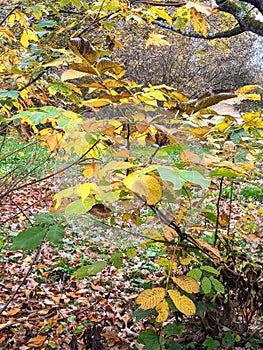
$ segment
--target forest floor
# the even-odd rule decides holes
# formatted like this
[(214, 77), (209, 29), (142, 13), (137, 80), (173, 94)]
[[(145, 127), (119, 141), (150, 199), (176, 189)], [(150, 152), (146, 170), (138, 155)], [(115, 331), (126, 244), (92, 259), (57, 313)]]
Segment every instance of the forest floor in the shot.
[[(162, 270), (156, 263), (162, 253), (162, 249), (157, 246), (151, 246), (146, 249), (138, 250), (139, 254), (131, 258), (124, 255), (121, 268), (108, 264), (102, 272), (82, 280), (72, 279), (72, 273), (80, 266), (102, 259), (118, 250), (121, 242), (126, 249), (131, 244), (139, 245), (140, 240), (133, 240), (127, 230), (125, 241), (120, 241), (118, 233), (112, 232), (94, 221), (86, 227), (76, 222), (68, 226), (63, 242), (56, 245), (44, 243), (34, 252), (12, 251), (10, 243), (16, 233), (27, 226), (33, 214), (46, 212), (53, 204), (53, 184), (51, 179), (14, 192), (1, 205), (0, 260), (0, 308), (5, 308), (0, 317), (0, 349), (26, 350), (31, 349), (57, 349), (74, 350), (89, 349), (94, 350), (111, 349), (115, 350), (130, 349), (144, 349), (136, 340), (141, 331), (146, 329), (149, 324), (136, 310), (135, 301), (139, 292), (164, 278)], [(241, 215), (249, 215), (255, 218), (258, 225), (262, 220), (262, 211), (260, 211), (260, 202), (252, 199), (243, 202), (242, 213), (239, 206), (233, 201), (233, 220), (238, 221)], [(252, 247), (263, 245), (262, 231), (257, 230), (245, 236), (248, 243)], [(221, 205), (227, 210), (227, 202)], [(249, 347), (236, 347), (235, 349), (244, 349)]]

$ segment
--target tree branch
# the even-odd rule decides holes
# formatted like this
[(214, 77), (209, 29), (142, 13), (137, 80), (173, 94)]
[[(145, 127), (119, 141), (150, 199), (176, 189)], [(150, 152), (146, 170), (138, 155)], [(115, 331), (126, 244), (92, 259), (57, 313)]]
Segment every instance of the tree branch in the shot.
[(131, 3), (133, 4), (138, 3), (142, 3), (147, 4), (153, 6), (160, 6), (179, 7), (183, 6), (187, 3), (185, 2), (162, 2), (146, 0), (136, 0)]
[(263, 1), (261, 0), (242, 0), (243, 2), (251, 4), (253, 6), (263, 15)]
[[(239, 24), (240, 28), (242, 28), (244, 32), (249, 31), (263, 37), (263, 24), (260, 20), (256, 20), (254, 16), (249, 14), (244, 14), (244, 10), (237, 4), (232, 1), (228, 0), (223, 2), (223, 3), (219, 5), (219, 10), (230, 14), (236, 19)], [(247, 0), (243, 2), (247, 2), (255, 4), (258, 0)], [(259, 4), (260, 8), (262, 8), (263, 4)]]
[[(199, 33), (185, 30), (181, 31), (170, 25), (158, 19), (153, 21), (152, 23), (166, 29), (168, 29), (181, 35), (193, 38), (199, 38), (209, 40), (220, 38), (229, 38), (240, 34), (246, 32), (251, 32), (258, 35), (263, 37), (263, 22), (257, 20), (254, 16), (250, 14), (246, 14), (244, 10), (240, 6), (234, 2), (230, 0), (217, 0), (216, 2), (218, 6), (219, 11), (229, 13), (235, 18), (238, 23), (236, 27), (221, 32), (209, 33), (206, 37)], [(263, 13), (263, 0), (244, 0), (243, 2), (249, 3), (259, 10), (260, 13)], [(151, 1), (143, 0), (139, 1), (147, 4), (154, 3)], [(180, 3), (174, 3), (179, 6)], [(160, 2), (159, 1), (160, 6), (162, 6)], [(181, 6), (183, 6), (181, 2)], [(154, 4), (157, 5), (157, 3)]]
[(20, 1), (10, 12), (6, 15), (0, 23), (0, 26), (2, 26), (6, 19), (22, 4), (22, 1)]
[(168, 29), (179, 34), (183, 36), (194, 38), (199, 38), (209, 40), (211, 40), (219, 38), (229, 38), (235, 36), (244, 32), (245, 31), (244, 29), (240, 27), (236, 27), (226, 31), (213, 33), (209, 33), (206, 37), (199, 33), (198, 33), (191, 31), (181, 31), (170, 25), (164, 22), (157, 20), (156, 20), (151, 23), (158, 25), (158, 26), (163, 28)]

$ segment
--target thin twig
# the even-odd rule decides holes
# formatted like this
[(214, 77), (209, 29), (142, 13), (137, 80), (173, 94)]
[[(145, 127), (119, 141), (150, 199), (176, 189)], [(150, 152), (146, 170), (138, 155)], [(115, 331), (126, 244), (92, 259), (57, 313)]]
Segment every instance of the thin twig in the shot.
[(19, 186), (11, 189), (6, 192), (2, 195), (1, 194), (0, 199), (7, 195), (8, 194), (16, 190), (19, 190), (26, 187), (36, 183), (38, 183), (45, 180), (53, 177), (57, 175), (62, 173), (73, 166), (80, 163), (83, 158), (102, 140), (100, 139), (98, 139), (87, 151), (83, 153), (81, 157), (72, 163), (57, 171), (49, 175), (45, 176), (40, 179), (37, 179)]
[(186, 5), (186, 2), (161, 2), (146, 0), (136, 0), (131, 3), (133, 4), (138, 3), (142, 3), (147, 4), (153, 6), (160, 6), (165, 7), (163, 6), (174, 7), (180, 7)]
[(223, 176), (220, 181), (219, 190), (219, 192), (216, 206), (217, 214), (216, 225), (215, 232), (214, 241), (213, 245), (215, 246), (218, 238), (219, 222), (220, 210), (220, 203), (222, 194), (224, 178)]
[(26, 274), (14, 292), (10, 297), (6, 303), (0, 311), (0, 315), (3, 313), (14, 299), (17, 294), (24, 283), (32, 271), (35, 264), (39, 257), (43, 243), (46, 237), (48, 231), (46, 230), (45, 236), (43, 238), (40, 245), (39, 246), (35, 253), (34, 257)]
[(22, 4), (22, 1), (21, 1), (8, 13), (0, 23), (0, 26), (2, 26), (6, 19)]
[(33, 84), (43, 76), (46, 72), (46, 70), (43, 71), (37, 75), (37, 77), (28, 82), (26, 85), (19, 89), (18, 88), (18, 92), (19, 90), (20, 92), (24, 90), (28, 87)]
[(230, 186), (230, 190), (229, 207), (228, 223), (227, 232), (227, 236), (230, 236), (230, 227), (232, 212), (233, 196), (233, 184), (232, 180)]
[(161, 148), (159, 145), (155, 150), (153, 154), (151, 155), (149, 160), (149, 164), (152, 164), (154, 158), (158, 152)]
[(20, 212), (20, 214), (24, 214), (23, 215), (27, 220), (30, 224), (32, 227), (33, 225), (33, 223), (22, 208), (10, 197), (9, 196), (11, 203), (12, 201), (12, 204), (18, 208), (19, 212), (18, 214), (17, 212), (17, 216)]
[(96, 19), (86, 27), (80, 32), (79, 31), (78, 36), (80, 36), (86, 32), (92, 30), (96, 24), (97, 24), (105, 19), (109, 18), (110, 17), (114, 14), (116, 14), (120, 12), (122, 10), (120, 9), (114, 12), (112, 12), (102, 17)]

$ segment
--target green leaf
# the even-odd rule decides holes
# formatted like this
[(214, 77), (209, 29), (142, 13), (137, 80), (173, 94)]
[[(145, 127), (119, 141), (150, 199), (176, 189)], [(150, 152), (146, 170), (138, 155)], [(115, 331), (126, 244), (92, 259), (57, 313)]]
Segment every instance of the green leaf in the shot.
[(207, 272), (217, 275), (221, 274), (219, 272), (219, 271), (214, 268), (210, 266), (204, 265), (205, 266), (201, 266), (200, 269)]
[(224, 293), (225, 291), (224, 287), (220, 281), (212, 277), (210, 277), (210, 279), (212, 283), (213, 287), (215, 290), (215, 291), (219, 292)]
[(72, 5), (79, 9), (82, 7), (82, 2), (79, 0), (71, 0)]
[(151, 310), (147, 310), (139, 309), (135, 311), (134, 311), (132, 315), (132, 316), (136, 321), (137, 322), (148, 316), (150, 314)]
[(89, 211), (92, 207), (94, 203), (93, 199), (86, 199), (83, 203), (82, 200), (76, 200), (71, 203), (67, 206), (65, 210), (65, 214), (66, 218), (68, 218), (72, 215), (81, 215)]
[(126, 255), (130, 258), (134, 258), (136, 256), (137, 252), (137, 248), (135, 247), (128, 247), (125, 252)]
[(168, 181), (172, 183), (174, 187), (174, 189), (181, 189), (184, 184), (186, 181), (179, 176), (177, 171), (171, 168), (163, 166), (158, 166), (157, 169), (162, 180), (164, 181)]
[(138, 338), (137, 339), (138, 342), (145, 345), (144, 349), (147, 350), (159, 350), (159, 339), (158, 335), (155, 331), (151, 329), (147, 329), (146, 331), (141, 332)]
[(184, 170), (178, 170), (179, 175), (185, 180), (192, 183), (200, 185), (203, 189), (204, 189), (208, 188), (210, 184), (210, 180), (207, 179), (201, 175), (198, 171), (194, 170), (190, 171)]
[(123, 260), (122, 259), (123, 255), (122, 257), (122, 253), (116, 252), (117, 253), (113, 253), (110, 258), (110, 260), (116, 268), (120, 268), (122, 265)]
[(215, 213), (208, 210), (202, 210), (202, 215), (204, 215), (206, 219), (210, 221), (211, 223), (216, 224), (217, 220), (217, 215)]
[(234, 178), (238, 176), (238, 174), (236, 174), (233, 170), (225, 168), (221, 168), (214, 170), (210, 172), (210, 175), (214, 177), (216, 176), (219, 177), (225, 177), (229, 179), (230, 179)]
[(65, 233), (65, 229), (62, 224), (58, 224), (56, 225), (50, 226), (48, 230), (47, 237), (48, 240), (53, 243), (57, 243), (63, 239)]
[(42, 110), (50, 115), (47, 116), (52, 117), (50, 116), (54, 117), (58, 117), (60, 114), (60, 113), (56, 107), (50, 106), (43, 106), (45, 107), (41, 107), (41, 111)]
[(49, 117), (49, 116), (50, 115), (45, 112), (40, 112), (36, 111), (34, 112), (29, 112), (28, 115), (29, 119), (35, 123), (36, 124), (38, 124), (43, 120)]
[(177, 343), (172, 340), (169, 340), (165, 342), (165, 349), (168, 350), (179, 350), (183, 349), (182, 345)]
[(36, 23), (35, 28), (38, 29), (47, 28), (51, 28), (55, 27), (56, 23), (55, 21), (49, 20), (40, 20)]
[(166, 337), (177, 335), (181, 335), (184, 329), (184, 326), (180, 323), (172, 323), (174, 324), (169, 324), (164, 327), (163, 329), (163, 333), (164, 333)]
[(0, 90), (0, 99), (7, 98), (13, 98), (15, 99), (19, 97), (20, 93), (19, 91), (13, 90)]
[(233, 345), (235, 341), (235, 338), (231, 332), (232, 331), (228, 331), (224, 336), (222, 340), (222, 345)]
[(26, 229), (21, 232), (14, 238), (12, 246), (12, 250), (18, 250), (20, 249), (29, 250), (37, 248), (41, 243), (45, 236), (46, 230), (46, 228), (40, 227), (32, 227), (27, 229)]
[(210, 279), (208, 277), (204, 277), (201, 281), (201, 291), (205, 294), (209, 294), (211, 291), (212, 286), (211, 283)]
[(37, 223), (42, 224), (53, 224), (54, 222), (54, 218), (53, 214), (46, 213), (44, 214), (34, 214), (34, 219)]
[(206, 348), (207, 347), (208, 350), (212, 350), (221, 345), (220, 344), (217, 340), (215, 340), (211, 337), (208, 338), (203, 342), (203, 344)]
[(194, 268), (190, 270), (187, 274), (187, 276), (191, 277), (195, 279), (197, 282), (201, 277), (202, 275), (202, 271), (201, 270), (197, 268)]
[(73, 274), (73, 277), (77, 279), (82, 279), (88, 276), (95, 275), (103, 270), (107, 264), (107, 261), (97, 261), (91, 265), (85, 266), (83, 266), (75, 271)]

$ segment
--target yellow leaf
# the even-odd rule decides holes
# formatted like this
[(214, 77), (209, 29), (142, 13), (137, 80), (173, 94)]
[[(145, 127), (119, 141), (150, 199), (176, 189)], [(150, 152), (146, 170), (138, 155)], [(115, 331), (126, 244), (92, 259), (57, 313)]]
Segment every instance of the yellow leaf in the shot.
[(222, 161), (217, 164), (215, 164), (213, 165), (220, 167), (224, 167), (232, 170), (237, 174), (235, 175), (242, 176), (247, 176), (247, 175), (243, 168), (240, 166), (232, 162), (228, 161)]
[(156, 307), (156, 310), (158, 314), (157, 318), (156, 319), (157, 322), (162, 323), (166, 321), (168, 317), (169, 313), (169, 307), (167, 302), (164, 298)]
[(103, 179), (109, 172), (113, 172), (115, 170), (125, 170), (133, 167), (135, 166), (131, 163), (123, 161), (116, 161), (114, 160), (109, 162), (99, 171), (98, 175), (100, 179)]
[(26, 30), (25, 29), (22, 33), (20, 40), (21, 43), (24, 48), (28, 48), (29, 44), (29, 38)]
[(175, 15), (176, 17), (176, 19), (174, 23), (175, 28), (181, 31), (185, 29), (188, 25), (190, 21), (191, 18), (190, 13), (190, 9), (189, 9), (184, 6), (178, 8)]
[(114, 154), (113, 155), (114, 158), (128, 158), (133, 156), (131, 152), (130, 151), (125, 149), (126, 150), (122, 150), (118, 152), (117, 152)]
[[(41, 131), (42, 135), (39, 138), (39, 140), (45, 140), (47, 144), (49, 151), (52, 152), (59, 147), (61, 141), (63, 137), (63, 135), (59, 133), (54, 134), (50, 134), (50, 131), (54, 131), (52, 129), (48, 128)], [(37, 132), (38, 130), (34, 131)]]
[(79, 114), (76, 113), (68, 110), (67, 111), (63, 111), (62, 113), (64, 117), (65, 116), (67, 118), (75, 120), (79, 119), (80, 121), (80, 117)]
[(82, 103), (83, 106), (102, 107), (113, 103), (110, 100), (101, 98), (94, 98), (96, 99), (92, 99), (84, 101)]
[(197, 293), (201, 290), (200, 289), (199, 285), (196, 280), (191, 277), (187, 276), (181, 276), (177, 277), (172, 277), (172, 280), (183, 290), (188, 293)]
[(155, 308), (164, 298), (165, 296), (165, 289), (160, 287), (157, 288), (149, 289), (147, 289), (140, 293), (136, 300), (136, 303), (139, 304), (141, 309), (146, 310)]
[(78, 191), (81, 197), (82, 201), (83, 201), (89, 196), (92, 184), (88, 183), (83, 183), (85, 184), (80, 184), (77, 188)]
[(148, 97), (148, 95), (151, 99), (152, 97), (160, 101), (166, 101), (166, 99), (162, 92), (159, 90), (148, 89), (144, 89), (145, 91), (145, 93), (142, 93), (142, 95)]
[(99, 75), (97, 70), (87, 62), (84, 62), (80, 63), (73, 63), (69, 65), (69, 68), (73, 70), (82, 72), (98, 76)]
[(261, 89), (263, 88), (259, 85), (247, 85), (245, 86), (244, 86), (236, 90), (236, 93), (244, 94), (256, 89)]
[(208, 23), (207, 22), (204, 16), (194, 8), (193, 7), (190, 9), (191, 15), (191, 21), (193, 25), (195, 31), (202, 34), (204, 36), (208, 35), (207, 34)]
[(152, 229), (147, 229), (143, 230), (143, 234), (146, 238), (151, 239), (157, 241), (164, 241), (164, 239), (158, 230), (154, 228), (150, 228)]
[(32, 31), (29, 29), (27, 30), (29, 39), (30, 40), (37, 42), (38, 40), (38, 36), (37, 35), (32, 32), (34, 31)]
[(88, 74), (84, 72), (71, 69), (67, 69), (69, 70), (64, 71), (61, 76), (61, 81), (63, 82), (67, 80), (76, 79), (83, 77), (87, 75)]
[(9, 26), (12, 27), (14, 25), (16, 17), (15, 14), (11, 14), (9, 17), (8, 22)]
[(245, 94), (245, 99), (250, 100), (256, 101), (260, 101), (261, 99), (261, 95), (259, 94), (253, 93), (255, 94), (251, 93), (253, 94)]
[(208, 16), (212, 14), (213, 13), (213, 9), (211, 5), (207, 4), (200, 4), (192, 2), (186, 2), (188, 3), (184, 6), (187, 8), (194, 8), (197, 12), (202, 13)]
[(95, 167), (97, 165), (93, 164), (88, 164), (90, 165), (85, 166), (83, 174), (84, 174), (84, 177), (88, 179), (92, 177), (94, 173)]
[(76, 194), (76, 191), (74, 187), (70, 187), (70, 188), (65, 189), (61, 191), (54, 195), (54, 199), (56, 202), (54, 209), (56, 210), (60, 207), (62, 199), (63, 198), (69, 198), (75, 195), (73, 194)]
[(198, 243), (201, 247), (206, 249), (210, 254), (208, 254), (214, 258), (217, 258), (220, 262), (222, 259), (220, 253), (220, 251), (215, 247), (206, 242), (195, 238), (196, 243)]
[(152, 205), (153, 205), (159, 202), (162, 197), (162, 187), (159, 181), (154, 177), (150, 175), (141, 175), (135, 172), (130, 174), (123, 181), (125, 186), (129, 189), (137, 194), (144, 199), (146, 199), (147, 204)]
[(180, 259), (180, 264), (186, 266), (188, 266), (191, 262), (193, 259), (191, 258), (184, 258)]
[(149, 37), (146, 42), (146, 48), (151, 45), (158, 46), (169, 46), (170, 44), (167, 40), (163, 39), (166, 37), (164, 35), (156, 33), (151, 33), (150, 32)]
[(179, 92), (175, 91), (172, 92), (168, 94), (170, 97), (174, 98), (179, 101), (182, 102), (188, 102), (189, 100), (189, 98), (183, 94)]
[(257, 121), (259, 116), (260, 118), (261, 114), (260, 112), (249, 112), (247, 113), (242, 114), (242, 118), (247, 124), (248, 122), (250, 126), (251, 124), (249, 123), (253, 122), (252, 123), (256, 121), (256, 119)]
[(181, 295), (178, 291), (174, 290), (168, 290), (168, 293), (171, 299), (178, 310), (187, 316), (194, 315), (196, 311), (196, 309), (195, 305), (191, 299), (186, 296), (181, 296)]
[(203, 139), (212, 129), (210, 127), (204, 126), (202, 127), (191, 127), (191, 129), (194, 135), (195, 136), (200, 139)]
[(150, 12), (154, 14), (156, 14), (160, 17), (165, 20), (171, 25), (172, 25), (172, 19), (170, 15), (164, 10), (159, 8), (153, 7), (149, 9), (148, 8), (148, 12)]
[(226, 131), (233, 123), (233, 120), (227, 119), (229, 120), (226, 120), (220, 123), (213, 127), (215, 128), (212, 129), (222, 132)]
[(96, 66), (97, 69), (100, 74), (108, 74), (113, 76), (117, 78), (121, 78), (124, 74), (125, 72), (125, 68), (122, 64), (114, 62), (109, 59), (104, 57), (99, 60)]

